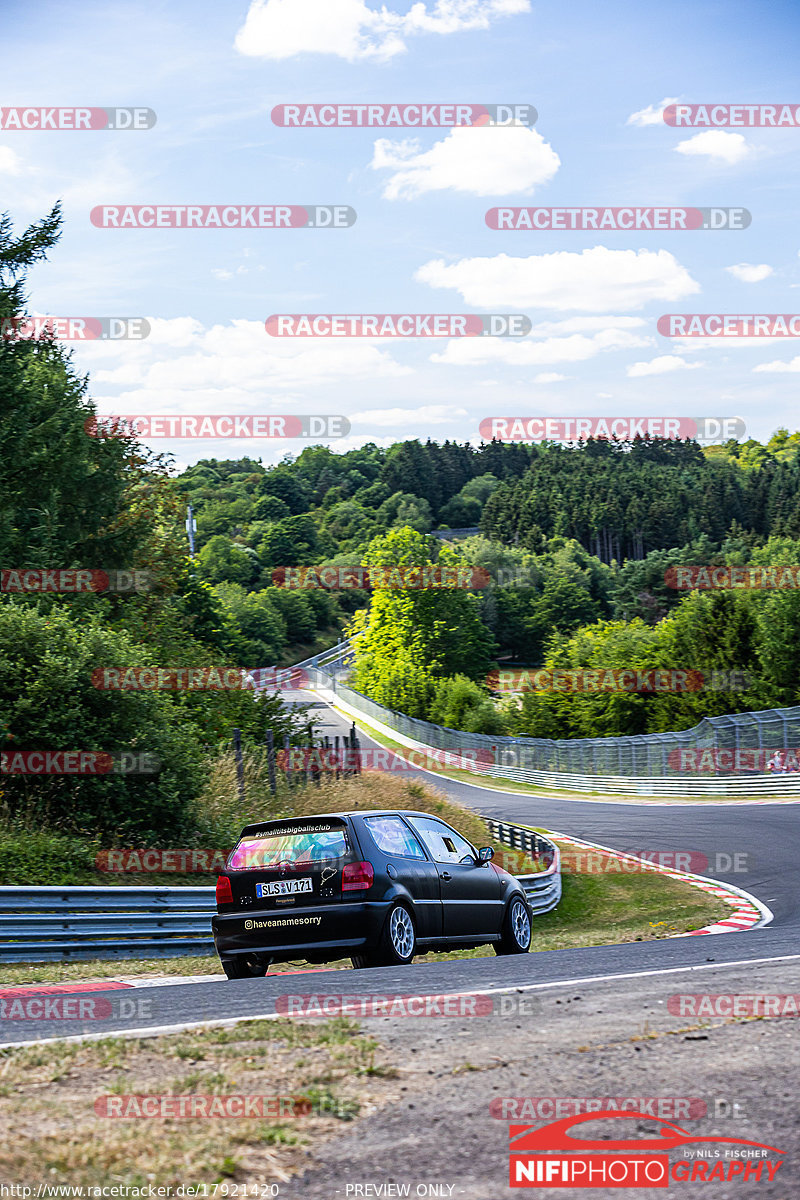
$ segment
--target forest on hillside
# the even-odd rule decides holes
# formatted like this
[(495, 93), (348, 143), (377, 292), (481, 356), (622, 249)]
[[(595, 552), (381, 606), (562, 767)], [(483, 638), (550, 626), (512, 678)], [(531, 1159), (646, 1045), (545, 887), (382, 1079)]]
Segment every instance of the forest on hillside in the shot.
[[(669, 585), (670, 569), (686, 565), (800, 563), (800, 434), (779, 430), (765, 445), (753, 440), (702, 449), (696, 442), (646, 438), (627, 444), (592, 441), (574, 446), (400, 442), (386, 449), (368, 445), (341, 455), (313, 446), (269, 469), (250, 458), (231, 462), (203, 461), (179, 475), (173, 485), (193, 506), (198, 522), (197, 571), (222, 606), (227, 625), (254, 661), (271, 662), (353, 629), (365, 635), (354, 682), (375, 700), (416, 716), (474, 731), (560, 737), (647, 732), (688, 727), (707, 715), (798, 703), (800, 692), (793, 591), (684, 593)], [(493, 702), (486, 684), (491, 663), (510, 661), (551, 667), (676, 668), (710, 672), (740, 672), (751, 684), (676, 696), (525, 694), (521, 704)], [(461, 596), (425, 595), (277, 586), (287, 566), (446, 562), (486, 568), (491, 585)], [(479, 528), (480, 534), (448, 540), (447, 529)]]
[[(800, 434), (779, 430), (764, 445), (754, 440), (703, 449), (695, 443), (643, 438), (627, 445), (597, 440), (575, 446), (403, 441), (386, 448), (371, 444), (340, 454), (316, 445), (271, 467), (252, 457), (202, 461), (181, 472), (129, 436), (87, 432), (97, 411), (65, 348), (45, 336), (34, 340), (0, 339), (0, 381), (4, 410), (0, 439), (0, 547), (4, 568), (139, 570), (151, 581), (143, 591), (79, 594), (0, 591), (0, 748), (71, 749), (89, 744), (112, 753), (147, 748), (164, 764), (158, 776), (36, 781), (35, 797), (58, 809), (68, 795), (73, 828), (115, 829), (116, 836), (180, 835), (203, 778), (205, 757), (240, 728), (245, 746), (262, 745), (267, 727), (282, 738), (298, 723), (277, 694), (204, 690), (98, 692), (91, 679), (96, 668), (247, 669), (289, 664), (354, 632), (361, 636), (353, 683), (375, 700), (440, 724), (480, 732), (569, 737), (687, 727), (705, 715), (800, 703), (800, 606), (795, 589), (680, 592), (669, 585), (670, 569), (687, 565), (800, 563)], [(684, 695), (527, 693), (519, 704), (491, 694), (492, 670), (510, 660), (550, 668), (669, 668), (740, 673), (747, 687), (704, 689)], [(357, 565), (483, 569), (486, 587), (415, 590), (283, 586), (285, 568)], [(58, 208), (19, 236), (0, 219), (0, 321), (24, 314), (26, 272), (57, 244), (61, 223)], [(3, 803), (24, 806), (34, 793), (25, 778), (4, 778)], [(190, 503), (197, 519), (196, 554), (189, 556), (184, 523)], [(466, 539), (447, 536), (456, 529), (479, 529)]]

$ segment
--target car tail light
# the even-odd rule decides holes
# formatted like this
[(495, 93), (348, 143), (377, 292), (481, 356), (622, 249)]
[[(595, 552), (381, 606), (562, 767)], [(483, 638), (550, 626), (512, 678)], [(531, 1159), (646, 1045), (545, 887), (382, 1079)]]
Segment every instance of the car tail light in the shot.
[(374, 872), (372, 864), (365, 861), (351, 863), (345, 866), (342, 873), (342, 891), (364, 890), (370, 888), (374, 881)]
[(216, 885), (216, 901), (217, 905), (228, 904), (232, 904), (234, 901), (230, 879), (226, 876), (219, 876)]

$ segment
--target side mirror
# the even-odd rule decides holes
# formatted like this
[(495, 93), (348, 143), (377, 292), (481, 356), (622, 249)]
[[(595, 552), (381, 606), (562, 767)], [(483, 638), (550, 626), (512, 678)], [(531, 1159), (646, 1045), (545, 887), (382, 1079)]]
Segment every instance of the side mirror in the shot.
[(478, 852), (479, 861), (482, 865), (487, 864), (494, 856), (494, 851), (492, 847), (481, 847)]

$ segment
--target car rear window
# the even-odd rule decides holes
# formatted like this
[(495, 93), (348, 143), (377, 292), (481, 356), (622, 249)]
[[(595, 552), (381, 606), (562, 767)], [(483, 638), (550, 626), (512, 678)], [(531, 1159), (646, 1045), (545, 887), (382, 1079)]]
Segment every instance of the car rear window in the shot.
[(268, 868), (282, 863), (300, 865), (335, 860), (344, 856), (350, 851), (345, 826), (330, 828), (302, 827), (287, 831), (267, 831), (263, 834), (253, 834), (243, 837), (233, 851), (227, 863), (228, 869)]

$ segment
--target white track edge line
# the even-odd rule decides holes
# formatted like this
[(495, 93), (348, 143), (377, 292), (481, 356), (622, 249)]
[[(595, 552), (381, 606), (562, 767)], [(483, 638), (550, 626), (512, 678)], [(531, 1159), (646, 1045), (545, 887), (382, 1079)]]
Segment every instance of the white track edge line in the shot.
[[(699, 964), (676, 967), (650, 969), (643, 971), (609, 974), (531, 984), (512, 984), (502, 987), (480, 989), (466, 992), (410, 993), (411, 996), (473, 996), (516, 993), (562, 987), (573, 987), (619, 979), (633, 979), (669, 974), (757, 965), (798, 960), (800, 953), (760, 958)], [(201, 1020), (172, 1025), (82, 1034), (0, 1043), (0, 1050), (45, 1045), (52, 1042), (71, 1043), (106, 1040), (117, 1037), (129, 1039), (160, 1036), (195, 1029), (219, 1027), (233, 1027), (245, 1021), (286, 1019), (284, 1013), (269, 1012), (249, 1014), (233, 1018)]]

